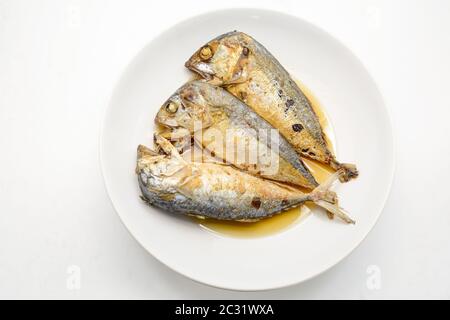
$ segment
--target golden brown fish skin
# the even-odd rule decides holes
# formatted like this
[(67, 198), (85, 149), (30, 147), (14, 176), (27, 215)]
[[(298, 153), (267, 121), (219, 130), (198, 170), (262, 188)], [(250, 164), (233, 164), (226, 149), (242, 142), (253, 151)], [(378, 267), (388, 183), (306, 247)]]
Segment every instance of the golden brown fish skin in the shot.
[(252, 221), (266, 218), (302, 204), (308, 201), (312, 201), (333, 212), (348, 223), (355, 223), (337, 205), (336, 193), (328, 190), (331, 181), (326, 185), (321, 185), (308, 195), (294, 188), (257, 177), (223, 164), (186, 162), (169, 142), (156, 134), (155, 141), (166, 154), (161, 156), (143, 146), (139, 146), (136, 171), (143, 200), (149, 204), (175, 213), (207, 217), (224, 220), (247, 221)]
[[(290, 144), (281, 136), (273, 137), (273, 127), (244, 103), (222, 88), (215, 86), (203, 81), (191, 81), (179, 88), (160, 109), (154, 121), (170, 130), (165, 133), (174, 133), (169, 139), (180, 146), (180, 136), (176, 133), (183, 131), (190, 135), (188, 141), (192, 137), (205, 149), (218, 158), (228, 162), (240, 169), (269, 179), (296, 185), (309, 189), (315, 188), (319, 185)], [(254, 158), (252, 162), (235, 156), (230, 158), (228, 152), (231, 147), (233, 151), (236, 143), (244, 146), (248, 156)], [(271, 148), (274, 138), (278, 138), (278, 150)], [(270, 158), (268, 165), (263, 161)], [(199, 135), (196, 130), (202, 130)], [(264, 153), (268, 158), (262, 157)], [(197, 128), (194, 127), (197, 121)]]
[[(341, 181), (347, 181), (358, 176), (358, 171), (354, 165), (339, 163), (329, 149), (317, 116), (312, 107), (310, 102), (280, 63), (269, 53), (267, 49), (251, 37), (241, 32), (234, 31), (220, 36), (199, 49), (186, 63), (186, 67), (199, 74), (208, 81), (217, 85), (221, 85), (252, 108), (262, 117), (272, 125), (280, 130), (280, 132), (293, 146), (298, 153), (304, 156), (329, 165), (335, 170), (344, 169)], [(208, 51), (209, 55), (202, 54), (203, 51)]]

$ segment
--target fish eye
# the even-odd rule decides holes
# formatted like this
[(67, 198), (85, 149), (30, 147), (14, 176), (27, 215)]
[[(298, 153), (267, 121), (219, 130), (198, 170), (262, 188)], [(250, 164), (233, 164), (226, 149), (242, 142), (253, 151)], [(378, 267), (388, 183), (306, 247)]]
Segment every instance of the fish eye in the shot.
[(244, 56), (248, 56), (250, 52), (249, 48), (248, 47), (244, 47), (242, 52)]
[(167, 112), (172, 113), (176, 113), (178, 109), (178, 105), (174, 104), (176, 103), (170, 102), (166, 105), (166, 107), (165, 108)]
[(212, 52), (212, 48), (208, 45), (204, 47), (200, 50), (200, 58), (203, 60), (207, 60), (211, 58), (213, 53)]

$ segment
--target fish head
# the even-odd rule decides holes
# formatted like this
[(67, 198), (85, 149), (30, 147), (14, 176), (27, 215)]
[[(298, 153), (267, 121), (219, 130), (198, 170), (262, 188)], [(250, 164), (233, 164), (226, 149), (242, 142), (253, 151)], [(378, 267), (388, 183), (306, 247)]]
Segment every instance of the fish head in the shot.
[(172, 132), (182, 129), (192, 134), (197, 131), (207, 127), (211, 125), (211, 115), (208, 101), (204, 97), (201, 86), (197, 82), (192, 82), (184, 85), (162, 105), (156, 116), (156, 122), (161, 125), (172, 130)]
[(159, 136), (155, 137), (155, 145), (160, 148), (158, 153), (144, 146), (140, 145), (137, 151), (137, 158), (136, 173), (138, 176), (141, 187), (154, 193), (174, 193), (175, 187), (179, 184), (180, 180), (183, 176), (185, 170), (188, 166), (186, 162), (182, 159), (175, 148), (165, 139)]
[(252, 41), (251, 37), (241, 32), (234, 31), (220, 36), (209, 42), (196, 51), (193, 55), (184, 65), (189, 69), (197, 73), (203, 78), (212, 84), (219, 85), (233, 84), (245, 81), (248, 75), (249, 59), (252, 54), (250, 47)]

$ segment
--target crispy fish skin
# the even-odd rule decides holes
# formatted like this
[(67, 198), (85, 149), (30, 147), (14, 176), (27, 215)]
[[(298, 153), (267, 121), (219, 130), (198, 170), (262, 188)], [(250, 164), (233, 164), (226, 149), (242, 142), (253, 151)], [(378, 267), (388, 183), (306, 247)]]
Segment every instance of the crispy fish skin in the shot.
[[(244, 103), (222, 88), (210, 84), (203, 81), (191, 81), (179, 88), (160, 109), (155, 119), (157, 123), (171, 129), (175, 133), (183, 130), (196, 138), (200, 138), (198, 142), (215, 156), (232, 164), (238, 168), (269, 179), (298, 185), (310, 189), (316, 188), (318, 184), (296, 152), (283, 136), (279, 135), (273, 127)], [(240, 142), (250, 156), (254, 156), (253, 161), (243, 160), (235, 156), (229, 157), (228, 151)], [(277, 133), (278, 151), (271, 147), (273, 142), (271, 134)], [(199, 129), (203, 130), (201, 136), (194, 132)], [(272, 166), (277, 162), (276, 171)], [(194, 122), (201, 124), (195, 128)], [(269, 165), (266, 165), (269, 156)]]
[(330, 166), (336, 170), (343, 169), (342, 181), (347, 181), (358, 176), (358, 172), (355, 166), (351, 164), (343, 164), (338, 162), (328, 147), (320, 124), (310, 102), (288, 73), (266, 48), (251, 37), (241, 32), (234, 31), (220, 36), (199, 49), (185, 64), (187, 68), (199, 74), (208, 81), (217, 85), (221, 85), (252, 108), (262, 117), (275, 127), (279, 129), (281, 133), (299, 154)]
[(223, 164), (186, 162), (169, 142), (160, 136), (156, 136), (156, 142), (167, 155), (160, 155), (143, 146), (139, 146), (136, 171), (143, 200), (149, 204), (175, 213), (193, 215), (223, 220), (246, 221), (252, 221), (267, 218), (290, 208), (298, 206), (308, 201), (312, 201), (332, 212), (348, 223), (355, 223), (338, 207), (335, 193), (328, 190), (331, 182), (319, 187), (309, 194), (305, 194), (294, 188), (257, 177)]

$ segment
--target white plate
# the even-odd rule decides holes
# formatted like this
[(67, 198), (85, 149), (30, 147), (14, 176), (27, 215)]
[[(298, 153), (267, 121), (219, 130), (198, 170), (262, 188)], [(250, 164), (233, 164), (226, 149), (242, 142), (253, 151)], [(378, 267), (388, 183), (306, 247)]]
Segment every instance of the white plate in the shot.
[[(234, 9), (209, 13), (195, 17), (176, 25), (159, 36), (143, 49), (127, 68), (115, 89), (105, 116), (101, 144), (101, 164), (108, 193), (115, 208), (129, 231), (146, 250), (170, 268), (194, 280), (217, 287), (239, 290), (261, 290), (284, 287), (304, 281), (317, 275), (338, 263), (359, 245), (377, 221), (389, 192), (394, 170), (393, 141), (389, 117), (377, 87), (364, 67), (349, 50), (325, 32), (310, 24), (297, 18), (276, 12), (250, 9)], [(303, 221), (280, 233), (268, 237), (244, 239), (223, 236), (206, 231), (193, 222), (147, 206), (140, 200), (138, 186), (134, 172), (137, 144), (151, 145), (154, 117), (160, 105), (182, 84), (192, 76), (184, 67), (184, 63), (196, 49), (213, 37), (235, 29), (249, 33), (269, 49), (289, 71), (309, 87), (320, 100), (331, 120), (335, 130), (339, 160), (357, 163), (361, 176), (355, 181), (337, 187), (341, 203), (358, 222), (355, 226), (327, 220), (323, 214), (313, 214)]]

